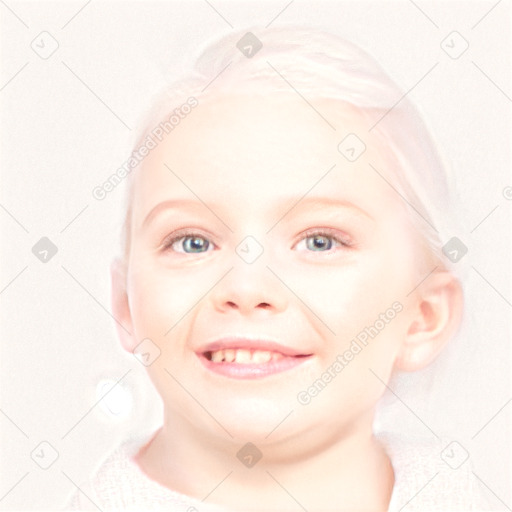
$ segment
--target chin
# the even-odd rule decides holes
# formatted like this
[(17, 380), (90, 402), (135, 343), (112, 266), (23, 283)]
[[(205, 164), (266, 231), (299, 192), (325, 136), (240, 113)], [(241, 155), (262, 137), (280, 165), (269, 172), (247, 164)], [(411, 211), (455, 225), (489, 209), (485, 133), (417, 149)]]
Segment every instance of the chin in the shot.
[(217, 402), (212, 402), (208, 412), (218, 421), (211, 419), (212, 428), (216, 429), (222, 436), (232, 437), (236, 441), (244, 443), (248, 441), (268, 444), (275, 441), (284, 435), (288, 436), (293, 425), (293, 407), (288, 399), (282, 403), (278, 401), (259, 398), (240, 397), (221, 404)]

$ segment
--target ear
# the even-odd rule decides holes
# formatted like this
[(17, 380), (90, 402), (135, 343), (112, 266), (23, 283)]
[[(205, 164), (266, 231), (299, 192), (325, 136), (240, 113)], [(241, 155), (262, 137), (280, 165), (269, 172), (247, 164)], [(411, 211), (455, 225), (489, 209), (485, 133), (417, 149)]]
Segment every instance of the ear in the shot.
[(116, 326), (119, 339), (123, 348), (129, 352), (133, 352), (135, 345), (135, 338), (133, 334), (133, 327), (127, 292), (126, 279), (126, 264), (120, 258), (116, 258), (111, 265), (111, 303), (113, 315), (116, 321)]
[(461, 321), (464, 302), (462, 288), (458, 280), (450, 273), (446, 271), (440, 271), (433, 274), (416, 290), (411, 319), (407, 333), (395, 361), (395, 368), (404, 371), (414, 371), (424, 368), (434, 360), (450, 339), (454, 336), (458, 329)]

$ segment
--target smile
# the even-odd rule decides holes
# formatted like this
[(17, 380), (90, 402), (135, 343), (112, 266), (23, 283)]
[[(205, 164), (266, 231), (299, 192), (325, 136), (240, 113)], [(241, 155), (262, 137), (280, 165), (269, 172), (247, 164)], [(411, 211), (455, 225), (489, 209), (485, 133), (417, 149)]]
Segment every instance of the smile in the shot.
[(204, 357), (215, 363), (220, 363), (224, 362), (228, 363), (247, 364), (262, 364), (282, 359), (284, 356), (277, 352), (259, 350), (237, 349), (227, 349), (223, 350), (218, 350), (211, 352), (206, 352)]
[(252, 379), (265, 377), (290, 370), (302, 364), (311, 358), (312, 354), (302, 354), (288, 348), (282, 347), (276, 344), (252, 340), (243, 340), (239, 339), (220, 340), (207, 346), (206, 350), (202, 350), (196, 353), (202, 363), (208, 370), (227, 377), (241, 379)]

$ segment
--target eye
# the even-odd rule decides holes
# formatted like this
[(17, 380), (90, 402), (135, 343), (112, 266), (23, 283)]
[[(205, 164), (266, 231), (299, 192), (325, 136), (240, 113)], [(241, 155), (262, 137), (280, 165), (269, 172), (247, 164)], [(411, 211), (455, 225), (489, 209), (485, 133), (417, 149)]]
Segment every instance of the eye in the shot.
[(181, 232), (170, 236), (164, 243), (163, 250), (171, 250), (175, 252), (189, 254), (201, 254), (213, 250), (214, 244), (205, 237), (198, 233), (188, 232)]
[(325, 229), (323, 230), (311, 230), (305, 233), (305, 235), (295, 247), (299, 248), (303, 242), (307, 250), (314, 252), (330, 252), (335, 247), (347, 248), (351, 246), (351, 241), (331, 230)]

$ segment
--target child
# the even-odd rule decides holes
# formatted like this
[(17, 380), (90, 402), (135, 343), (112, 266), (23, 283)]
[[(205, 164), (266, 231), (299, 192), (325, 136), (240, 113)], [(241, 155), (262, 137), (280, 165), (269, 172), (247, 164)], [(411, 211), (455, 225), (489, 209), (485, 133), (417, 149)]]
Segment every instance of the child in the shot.
[(164, 425), (149, 437), (122, 444), (77, 495), (74, 507), (105, 510), (180, 510), (295, 511), (473, 510), (479, 507), (478, 483), (466, 465), (454, 471), (439, 456), (445, 445), (438, 440), (413, 441), (373, 432), (374, 411), (393, 373), (419, 370), (431, 363), (458, 329), (463, 309), (462, 285), (441, 249), (451, 235), (446, 206), (448, 199), (444, 168), (420, 119), (408, 100), (373, 61), (358, 48), (332, 35), (300, 27), (235, 32), (205, 50), (190, 75), (172, 86), (157, 106), (139, 140), (128, 173), (129, 184), (123, 254), (112, 266), (113, 310), (122, 346), (140, 356), (164, 404)]

